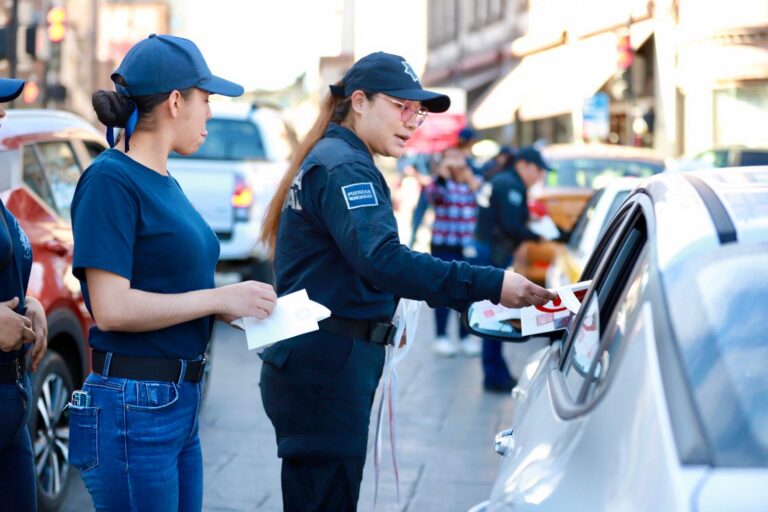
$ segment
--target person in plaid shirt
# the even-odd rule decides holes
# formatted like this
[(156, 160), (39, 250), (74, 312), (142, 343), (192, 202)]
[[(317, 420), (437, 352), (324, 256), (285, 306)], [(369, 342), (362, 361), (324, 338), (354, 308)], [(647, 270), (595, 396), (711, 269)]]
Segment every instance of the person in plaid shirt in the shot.
[[(437, 178), (426, 188), (427, 197), (435, 212), (435, 219), (432, 227), (431, 254), (435, 257), (448, 261), (465, 261), (464, 249), (472, 244), (477, 212), (475, 193), (482, 183), (482, 178), (474, 174), (472, 169), (468, 166), (460, 147), (445, 149), (436, 169)], [(460, 351), (468, 356), (478, 356), (481, 350), (479, 340), (469, 336), (464, 327), (460, 326), (460, 343), (456, 343), (447, 336), (448, 308), (438, 307), (435, 311), (436, 329), (435, 352), (444, 356), (452, 357)]]

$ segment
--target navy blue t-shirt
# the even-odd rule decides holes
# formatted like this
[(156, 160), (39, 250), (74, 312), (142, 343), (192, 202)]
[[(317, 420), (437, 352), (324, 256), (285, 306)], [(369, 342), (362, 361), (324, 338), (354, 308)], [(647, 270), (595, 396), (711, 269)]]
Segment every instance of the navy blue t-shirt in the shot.
[(328, 307), (334, 315), (346, 318), (373, 320), (390, 320), (394, 311), (397, 297), (425, 300), (432, 306), (447, 306), (457, 309), (466, 308), (472, 301), (488, 299), (498, 303), (504, 272), (496, 268), (471, 266), (465, 262), (447, 262), (410, 250), (400, 243), (388, 187), (365, 145), (353, 132), (337, 124), (331, 124), (320, 141), (315, 145), (297, 173), (285, 202), (278, 232), (275, 259), (276, 285), (278, 296), (305, 288), (310, 298)]
[[(0, 201), (0, 215), (5, 215), (7, 230), (4, 224), (0, 221), (0, 264), (10, 248), (11, 250), (10, 258), (0, 270), (0, 301), (4, 302), (18, 297), (20, 302), (15, 311), (20, 314), (24, 314), (26, 309), (25, 299), (32, 263), (32, 251), (30, 241), (15, 218)], [(0, 362), (7, 362), (18, 357), (21, 351), (0, 352)]]
[[(214, 269), (219, 256), (219, 243), (213, 231), (191, 204), (174, 178), (162, 175), (140, 164), (121, 152), (113, 149), (104, 152), (96, 158), (79, 180), (71, 207), (75, 243), (73, 273), (80, 281), (86, 305), (92, 313), (85, 272), (85, 268), (97, 268), (129, 279), (131, 288), (153, 293), (174, 294), (214, 287)], [(203, 354), (211, 333), (214, 316), (209, 316), (158, 330), (134, 333), (124, 332), (103, 332), (95, 326), (90, 329), (89, 343), (93, 348), (129, 355), (178, 359), (194, 359)]]

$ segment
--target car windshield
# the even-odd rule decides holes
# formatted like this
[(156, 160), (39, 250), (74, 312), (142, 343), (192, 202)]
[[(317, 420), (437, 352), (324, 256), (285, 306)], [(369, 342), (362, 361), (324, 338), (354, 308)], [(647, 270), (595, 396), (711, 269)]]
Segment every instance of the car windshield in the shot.
[(715, 465), (738, 467), (768, 467), (768, 351), (768, 339), (765, 335), (768, 301), (768, 243), (744, 245), (732, 244), (688, 260), (682, 265), (664, 274), (672, 321), (680, 348), (685, 371), (712, 454)]
[(556, 172), (549, 173), (548, 185), (585, 187), (594, 188), (602, 188), (614, 178), (627, 176), (644, 178), (661, 172), (664, 166), (662, 162), (642, 160), (598, 158), (585, 157), (581, 158), (564, 158), (560, 159), (553, 157), (547, 159)]
[(261, 134), (258, 127), (253, 122), (231, 119), (213, 118), (207, 122), (206, 127), (208, 134), (205, 141), (195, 153), (185, 157), (173, 152), (170, 157), (177, 158), (238, 161), (247, 160), (258, 160), (266, 158), (265, 150)]

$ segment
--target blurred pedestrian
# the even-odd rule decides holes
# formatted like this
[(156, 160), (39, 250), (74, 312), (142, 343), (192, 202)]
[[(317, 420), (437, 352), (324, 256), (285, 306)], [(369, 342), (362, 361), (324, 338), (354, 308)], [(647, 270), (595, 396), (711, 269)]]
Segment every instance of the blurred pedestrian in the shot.
[(415, 180), (418, 191), (418, 199), (413, 209), (411, 221), (411, 231), (409, 241), (409, 247), (413, 248), (417, 237), (417, 233), (422, 223), (429, 206), (428, 199), (426, 193), (426, 188), (432, 181), (430, 166), (431, 166), (431, 155), (424, 153), (413, 153), (409, 154), (405, 154), (398, 159), (397, 168), (403, 174), (403, 179), (408, 178)]
[(365, 459), (371, 406), (384, 363), (386, 346), (392, 344), (395, 329), (390, 322), (399, 297), (427, 300), (430, 305), (464, 309), (473, 301), (486, 299), (512, 306), (544, 303), (554, 295), (514, 273), (488, 267), (473, 267), (465, 262), (447, 262), (410, 250), (400, 242), (386, 181), (374, 164), (373, 155), (400, 157), (408, 140), (430, 112), (444, 112), (449, 106), (449, 97), (423, 89), (413, 68), (399, 56), (378, 52), (358, 60), (324, 100), (319, 117), (296, 153), (267, 211), (262, 237), (274, 251), (277, 293), (281, 295), (306, 288), (309, 297), (331, 309), (332, 317), (320, 322), (320, 330), (274, 344), (262, 352), (261, 392), (265, 410), (275, 427), (279, 457), (283, 459), (282, 468), (283, 507), (285, 511), (356, 510)]
[[(466, 163), (461, 149), (454, 147), (443, 151), (441, 160), (436, 166), (436, 179), (427, 189), (427, 195), (435, 211), (435, 219), (432, 226), (431, 255), (445, 261), (464, 261), (464, 249), (472, 244), (477, 212), (477, 205), (475, 194), (482, 182), (482, 178), (475, 175)], [(468, 356), (480, 355), (481, 348), (478, 338), (472, 337), (460, 321), (458, 344), (446, 334), (450, 309), (446, 307), (435, 307), (436, 338), (433, 347), (437, 354), (450, 357), (461, 351)]]
[(216, 314), (226, 322), (242, 316), (266, 317), (274, 307), (276, 297), (270, 285), (249, 281), (214, 289), (214, 270), (219, 254), (219, 243), (213, 231), (197, 213), (167, 169), (167, 158), (171, 150), (186, 156), (196, 151), (206, 138), (206, 122), (210, 117), (209, 94), (240, 96), (243, 87), (212, 75), (195, 43), (186, 39), (154, 33), (131, 48), (112, 77), (117, 92), (96, 91), (92, 102), (99, 120), (107, 126), (110, 146), (112, 127), (125, 127), (119, 145), (100, 154), (79, 179), (71, 208), (75, 242), (73, 270), (81, 285), (84, 299), (96, 325), (90, 330), (89, 343), (93, 349), (90, 375), (69, 404), (70, 430), (69, 460), (80, 471), (97, 510), (201, 511), (202, 507), (202, 459), (198, 431), (201, 384), (205, 365), (204, 355)]
[[(47, 347), (47, 323), (43, 307), (37, 299), (26, 295), (32, 264), (33, 256), (29, 240), (16, 219), (0, 200), (0, 405), (0, 494), (0, 509), (18, 512), (34, 511), (37, 507), (36, 478), (32, 446), (27, 424), (33, 409), (30, 383), (25, 357), (28, 351), (31, 355), (31, 371), (35, 371), (45, 355)], [(24, 80), (0, 78), (0, 103), (11, 101), (20, 95), (24, 86)], [(7, 112), (0, 106), (0, 119), (4, 119)]]
[(457, 137), (457, 147), (460, 149), (464, 156), (466, 164), (470, 167), (474, 174), (479, 175), (481, 174), (479, 165), (472, 151), (475, 144), (478, 140), (478, 134), (472, 127), (466, 126), (460, 130)]
[(479, 173), (483, 178), (484, 181), (488, 181), (514, 163), (514, 158), (515, 150), (510, 146), (502, 146), (496, 155), (480, 167)]
[[(506, 169), (483, 186), (478, 194), (478, 218), (475, 233), (475, 244), (478, 264), (489, 264), (499, 268), (507, 268), (512, 264), (514, 251), (523, 241), (540, 241), (541, 237), (528, 228), (529, 215), (527, 195), (528, 189), (543, 179), (546, 172), (551, 170), (537, 149), (529, 146), (520, 149), (513, 161)], [(493, 339), (483, 339), (482, 356), (484, 375), (484, 388), (489, 391), (509, 392), (517, 382), (511, 375), (503, 358), (501, 342)]]

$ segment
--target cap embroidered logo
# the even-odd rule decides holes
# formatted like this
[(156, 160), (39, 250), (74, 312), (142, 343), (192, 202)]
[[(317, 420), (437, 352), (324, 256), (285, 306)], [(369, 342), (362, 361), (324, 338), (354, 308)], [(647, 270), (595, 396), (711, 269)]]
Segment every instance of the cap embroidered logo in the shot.
[(406, 61), (402, 61), (403, 64), (405, 69), (405, 73), (410, 76), (413, 80), (415, 82), (419, 83), (419, 80), (415, 72), (411, 67)]

